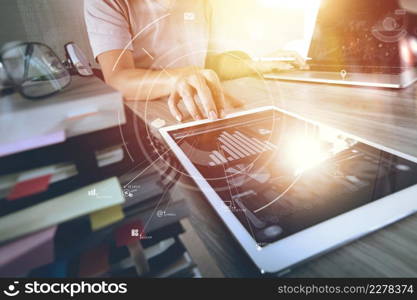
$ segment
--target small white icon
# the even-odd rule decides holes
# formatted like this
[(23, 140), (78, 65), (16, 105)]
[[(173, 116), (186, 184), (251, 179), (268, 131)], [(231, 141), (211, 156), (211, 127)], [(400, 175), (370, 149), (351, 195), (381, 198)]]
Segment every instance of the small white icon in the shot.
[(266, 129), (262, 128), (257, 131), (262, 135), (267, 135), (272, 133), (272, 131), (268, 129)]
[(14, 283), (9, 285), (7, 290), (5, 290), (3, 291), (5, 295), (10, 296), (8, 297), (13, 297), (19, 294), (20, 292), (20, 291), (16, 289), (16, 285), (19, 284), (19, 281), (14, 281)]
[(340, 74), (343, 80), (345, 80), (347, 76), (347, 74), (348, 74), (346, 70), (345, 71), (344, 69), (340, 71)]
[(88, 191), (88, 196), (93, 196), (91, 197), (98, 196), (98, 194), (95, 188), (93, 189)]
[(139, 229), (132, 229), (131, 231), (131, 235), (132, 237), (136, 237), (140, 236)]
[(124, 191), (125, 198), (126, 197), (132, 198), (133, 196), (133, 194), (130, 190), (126, 189)]
[(176, 215), (176, 213), (168, 212), (164, 210), (158, 210), (156, 213), (157, 217), (161, 218), (164, 217), (175, 217)]
[(407, 165), (402, 164), (398, 164), (397, 166), (396, 164), (396, 168), (399, 170), (404, 171), (410, 171), (411, 168)]
[(192, 12), (185, 12), (184, 15), (184, 20), (187, 21), (194, 21), (195, 19), (195, 14)]

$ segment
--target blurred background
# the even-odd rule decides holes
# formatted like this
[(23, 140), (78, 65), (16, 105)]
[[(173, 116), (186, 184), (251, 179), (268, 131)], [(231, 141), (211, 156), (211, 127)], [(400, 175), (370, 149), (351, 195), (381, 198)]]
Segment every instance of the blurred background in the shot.
[[(308, 44), (311, 38), (321, 0), (228, 0), (211, 0), (213, 11), (210, 51), (221, 52), (235, 50), (242, 50), (253, 56), (267, 55), (279, 49), (292, 50), (297, 50), (302, 56), (307, 56)], [(291, 42), (287, 43), (290, 37)]]
[[(285, 46), (280, 38), (287, 40), (289, 35), (294, 39), (294, 43), (286, 48), (295, 49), (305, 53), (306, 46), (302, 39), (311, 35), (320, 0), (210, 0), (213, 10), (211, 44), (210, 51), (221, 52), (231, 50), (242, 50), (254, 56), (267, 54)], [(62, 57), (64, 56), (64, 46), (68, 41), (73, 41), (88, 54), (90, 61), (94, 63), (88, 40), (83, 17), (83, 0), (1, 0), (0, 5), (0, 45), (12, 40), (33, 41), (42, 42), (50, 46)]]
[(63, 0), (2, 0), (0, 3), (0, 45), (10, 41), (20, 40), (21, 41), (35, 41), (44, 43), (48, 45), (61, 57), (65, 57), (64, 46), (68, 42), (73, 41), (79, 45), (82, 50), (88, 55), (89, 60), (93, 63), (94, 61), (90, 48), (86, 30), (84, 25), (83, 10), (83, 0), (73, 0), (69, 1)]

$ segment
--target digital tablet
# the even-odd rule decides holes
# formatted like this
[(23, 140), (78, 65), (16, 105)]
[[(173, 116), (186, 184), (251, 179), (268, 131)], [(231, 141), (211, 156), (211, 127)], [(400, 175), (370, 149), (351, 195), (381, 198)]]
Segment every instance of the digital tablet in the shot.
[(199, 121), (163, 128), (159, 130), (167, 144), (239, 243), (262, 272), (274, 273), (285, 270), (294, 265), (383, 227), (417, 211), (417, 159), (306, 119), (274, 107), (264, 107), (233, 114), (223, 119), (215, 121)]

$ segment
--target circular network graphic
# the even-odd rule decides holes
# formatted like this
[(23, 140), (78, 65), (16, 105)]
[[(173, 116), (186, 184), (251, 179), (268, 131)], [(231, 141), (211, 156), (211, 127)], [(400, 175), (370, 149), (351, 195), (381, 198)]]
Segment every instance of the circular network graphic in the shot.
[(403, 9), (397, 9), (392, 13), (381, 20), (375, 25), (373, 26), (371, 31), (374, 37), (381, 41), (387, 43), (394, 43), (398, 42), (407, 36), (408, 32), (407, 31), (407, 12)]
[[(184, 188), (192, 190), (199, 190), (193, 182), (197, 179), (195, 174), (191, 175), (184, 171), (172, 152), (160, 139), (158, 131), (159, 127), (174, 125), (170, 120), (163, 120), (162, 116), (169, 111), (165, 100), (154, 101), (151, 97), (152, 91), (158, 89), (157, 83), (160, 77), (170, 73), (170, 68), (174, 67), (180, 61), (203, 53), (195, 50), (190, 51), (185, 55), (179, 56), (167, 63), (168, 59), (183, 45), (178, 45), (157, 58), (152, 51), (143, 50), (153, 62), (152, 69), (162, 70), (156, 78), (141, 81), (137, 88), (137, 93), (143, 90), (150, 90), (145, 101), (138, 101), (131, 106), (133, 111), (140, 114), (143, 122), (138, 118), (133, 118), (133, 126), (134, 134), (138, 147), (137, 151), (142, 153), (147, 163), (145, 168), (141, 168), (134, 177), (124, 188), (124, 194), (127, 199), (133, 197), (134, 192), (127, 187), (133, 181), (145, 175), (147, 170), (155, 169), (161, 174), (161, 182), (164, 186), (165, 191), (163, 197), (176, 184)], [(268, 155), (267, 159), (260, 160), (263, 152), (252, 152), (248, 149), (242, 149), (242, 153), (247, 151), (244, 163), (238, 162), (238, 159), (220, 149), (203, 150), (192, 143), (187, 143), (190, 148), (187, 152), (199, 153), (192, 162), (196, 164), (202, 163), (199, 158), (213, 158), (205, 162), (205, 167), (224, 166), (223, 172), (219, 172), (220, 176), (209, 179), (223, 183), (214, 187), (217, 192), (233, 191), (231, 186), (243, 185), (247, 181), (253, 181), (264, 185), (270, 178), (270, 174), (261, 170), (269, 165), (275, 155)], [(219, 137), (219, 143), (220, 147), (231, 141), (242, 139), (246, 145), (252, 143), (254, 148), (263, 148), (275, 151), (274, 143), (280, 142), (271, 140), (277, 125), (274, 117), (268, 127), (261, 128), (258, 134), (262, 136), (262, 141), (246, 136), (240, 132), (234, 132), (229, 135), (225, 134)], [(274, 235), (281, 234), (280, 226), (267, 226), (269, 222), (259, 218), (253, 213), (249, 211), (236, 195), (228, 206), (230, 210), (236, 209), (241, 210), (250, 221), (249, 227), (261, 226), (266, 228), (265, 234)], [(262, 90), (266, 91), (263, 96), (263, 105), (275, 105), (282, 100), (280, 85), (272, 84), (264, 79), (260, 81)], [(169, 14), (155, 20), (133, 37), (129, 44), (125, 48), (125, 52), (131, 46), (134, 40), (139, 38), (142, 33), (163, 21)], [(160, 218), (168, 215), (165, 210), (159, 209), (159, 202), (153, 214)], [(227, 163), (220, 164), (215, 160), (213, 154), (218, 150)], [(144, 166), (143, 162), (137, 163), (129, 152), (128, 146), (125, 142), (125, 147), (135, 167)], [(192, 40), (190, 44), (201, 44), (201, 41)], [(204, 49), (204, 55), (215, 54)], [(259, 78), (263, 78), (257, 70), (253, 70)], [(177, 180), (181, 177), (189, 178), (194, 180)], [(232, 53), (233, 59), (241, 59)], [(156, 111), (162, 111), (161, 115), (155, 115)], [(242, 60), (241, 64), (247, 64), (249, 61)], [(141, 85), (146, 83), (148, 85), (146, 89)], [(250, 109), (249, 105), (240, 109)], [(151, 88), (149, 89), (149, 82), (151, 82)], [(120, 58), (116, 62), (116, 68)], [(121, 129), (122, 137), (124, 141), (123, 133)], [(295, 183), (298, 180), (294, 176)]]

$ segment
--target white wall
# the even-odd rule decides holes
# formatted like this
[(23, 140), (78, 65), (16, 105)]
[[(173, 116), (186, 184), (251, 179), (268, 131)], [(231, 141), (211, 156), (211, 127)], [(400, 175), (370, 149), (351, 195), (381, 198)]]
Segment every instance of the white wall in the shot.
[(16, 0), (0, 0), (0, 46), (6, 42), (11, 40), (18, 39), (26, 39), (26, 33), (22, 25), (22, 20), (19, 13)]
[[(282, 47), (283, 43), (289, 39), (302, 39), (308, 29), (312, 29), (313, 25), (310, 20), (305, 20), (306, 14), (314, 13), (314, 7), (311, 3), (316, 3), (321, 0), (206, 0), (211, 2), (213, 9), (212, 38), (210, 49), (217, 52), (233, 50), (242, 50), (254, 55), (261, 55), (270, 53)], [(93, 60), (85, 28), (83, 16), (83, 0), (0, 0), (0, 44), (12, 40), (40, 41), (49, 45), (62, 56), (64, 44), (70, 41), (76, 42), (89, 56), (91, 63)]]
[[(311, 36), (320, 2), (320, 0), (210, 0), (213, 8), (212, 39), (210, 47), (212, 51), (220, 52), (234, 50), (242, 50), (247, 52), (252, 55), (265, 55), (280, 49), (289, 41), (294, 40), (301, 40), (309, 43), (305, 39)], [(303, 44), (303, 48), (308, 47)]]
[(84, 23), (83, 14), (83, 0), (0, 0), (0, 23), (1, 31), (7, 30), (7, 34), (3, 33), (0, 36), (0, 44), (12, 40), (21, 40), (42, 42), (51, 46), (63, 59), (64, 55), (64, 45), (68, 42), (75, 41), (88, 55), (92, 63), (93, 59), (91, 52)]

